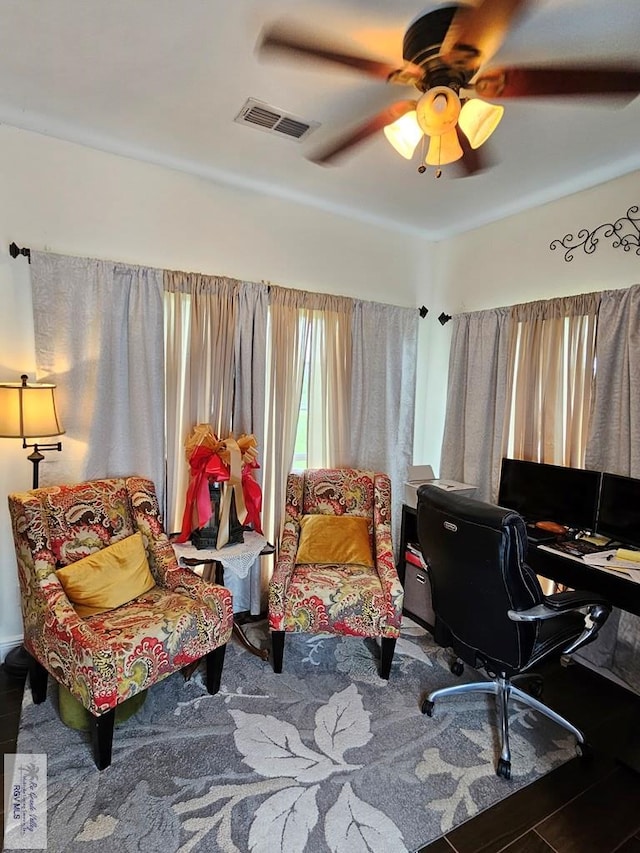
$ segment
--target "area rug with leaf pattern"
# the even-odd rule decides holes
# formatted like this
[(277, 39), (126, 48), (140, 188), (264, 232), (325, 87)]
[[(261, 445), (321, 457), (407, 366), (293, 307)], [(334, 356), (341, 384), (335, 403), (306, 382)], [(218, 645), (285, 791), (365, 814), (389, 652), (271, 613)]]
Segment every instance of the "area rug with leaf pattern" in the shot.
[[(223, 851), (227, 853), (398, 853), (416, 850), (574, 756), (574, 741), (562, 729), (531, 711), (514, 707), (511, 716), (512, 778), (509, 782), (494, 775), (499, 743), (492, 698), (471, 695), (440, 701), (432, 718), (420, 714), (420, 701), (429, 690), (458, 681), (449, 671), (450, 657), (422, 629), (407, 621), (397, 645), (389, 683), (377, 677), (376, 643), (355, 638), (297, 635), (287, 636), (283, 674), (275, 675), (270, 665), (233, 643), (228, 646), (220, 693), (208, 695), (199, 670), (187, 682), (178, 672), (149, 690), (145, 704), (133, 717), (115, 728), (112, 766), (99, 773), (93, 763), (87, 734), (65, 727), (57, 713), (57, 686), (50, 681), (48, 701), (36, 707), (25, 690), (17, 752), (48, 754), (48, 849), (52, 851), (174, 853)], [(252, 624), (251, 640), (266, 647), (269, 641), (265, 623)], [(479, 674), (467, 669), (462, 680), (477, 680)]]

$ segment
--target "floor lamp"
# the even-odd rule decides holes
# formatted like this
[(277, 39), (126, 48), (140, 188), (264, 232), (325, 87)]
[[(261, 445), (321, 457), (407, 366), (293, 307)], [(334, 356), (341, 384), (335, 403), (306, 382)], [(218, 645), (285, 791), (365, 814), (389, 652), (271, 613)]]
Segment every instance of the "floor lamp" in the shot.
[[(28, 443), (27, 439), (55, 437), (64, 434), (56, 409), (54, 392), (56, 385), (47, 383), (29, 383), (27, 374), (23, 374), (20, 382), (0, 383), (0, 438), (21, 438), (23, 449), (32, 448), (32, 452), (27, 457), (33, 466), (32, 488), (39, 488), (39, 464), (44, 458), (42, 451), (56, 450), (61, 452), (62, 442), (48, 444)], [(30, 657), (23, 645), (9, 651), (5, 659), (5, 669), (15, 674), (24, 674), (28, 669)]]

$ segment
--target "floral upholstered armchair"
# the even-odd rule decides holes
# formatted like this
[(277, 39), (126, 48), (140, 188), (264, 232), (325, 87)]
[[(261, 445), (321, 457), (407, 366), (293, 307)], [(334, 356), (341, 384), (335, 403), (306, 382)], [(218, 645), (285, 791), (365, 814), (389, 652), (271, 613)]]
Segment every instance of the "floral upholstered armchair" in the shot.
[(394, 562), (391, 534), (391, 490), (389, 477), (384, 474), (345, 468), (308, 470), (301, 474), (289, 474), (287, 482), (285, 518), (279, 552), (269, 590), (269, 615), (274, 670), (281, 673), (285, 634), (289, 632), (328, 633), (381, 638), (380, 677), (388, 679), (402, 614), (403, 591)]
[(76, 485), (42, 488), (8, 496), (17, 559), (24, 630), (24, 645), (34, 660), (29, 670), (34, 703), (44, 702), (49, 673), (89, 711), (94, 757), (99, 770), (111, 764), (115, 707), (174, 672), (206, 656), (207, 666), (206, 682), (209, 693), (218, 692), (226, 644), (232, 631), (232, 602), (229, 590), (203, 581), (190, 571), (178, 566), (171, 544), (164, 532), (153, 482), (137, 477), (93, 480)]

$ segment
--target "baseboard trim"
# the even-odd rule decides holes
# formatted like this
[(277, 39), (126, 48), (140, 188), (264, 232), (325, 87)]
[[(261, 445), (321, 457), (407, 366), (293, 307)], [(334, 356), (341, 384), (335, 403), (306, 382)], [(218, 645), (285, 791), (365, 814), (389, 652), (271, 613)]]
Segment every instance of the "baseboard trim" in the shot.
[(16, 635), (13, 637), (7, 638), (0, 640), (0, 663), (3, 663), (8, 652), (14, 648), (22, 644), (23, 635)]
[(578, 653), (570, 656), (575, 662), (580, 664), (593, 671), (605, 678), (633, 693), (636, 695), (640, 695), (639, 691), (626, 681), (619, 677), (609, 669), (604, 667), (600, 667), (587, 659), (582, 657)]

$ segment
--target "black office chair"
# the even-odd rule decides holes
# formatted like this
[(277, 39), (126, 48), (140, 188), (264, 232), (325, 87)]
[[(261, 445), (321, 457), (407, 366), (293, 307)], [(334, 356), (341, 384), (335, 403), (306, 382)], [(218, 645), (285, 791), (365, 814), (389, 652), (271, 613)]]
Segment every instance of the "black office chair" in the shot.
[[(451, 671), (459, 675), (464, 662), (476, 668), (483, 668), (493, 680), (452, 686), (433, 691), (422, 703), (422, 712), (432, 716), (436, 700), (449, 695), (475, 692), (495, 694), (502, 741), (496, 774), (509, 780), (511, 774), (508, 719), (509, 698), (518, 701), (542, 713), (571, 732), (577, 739), (576, 751), (582, 756), (588, 750), (582, 732), (561, 716), (515, 685), (513, 680), (549, 655), (571, 653), (594, 639), (610, 613), (611, 605), (599, 595), (585, 592), (567, 592), (545, 596), (535, 574), (526, 563), (527, 538), (524, 520), (513, 511), (450, 493), (431, 485), (423, 485), (418, 492), (417, 517), (418, 539), (431, 576), (436, 642), (443, 647), (451, 647), (458, 658)], [(535, 677), (533, 693), (540, 695), (541, 678)]]

